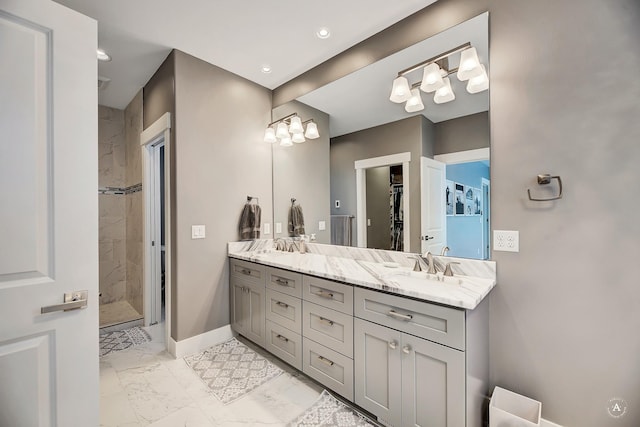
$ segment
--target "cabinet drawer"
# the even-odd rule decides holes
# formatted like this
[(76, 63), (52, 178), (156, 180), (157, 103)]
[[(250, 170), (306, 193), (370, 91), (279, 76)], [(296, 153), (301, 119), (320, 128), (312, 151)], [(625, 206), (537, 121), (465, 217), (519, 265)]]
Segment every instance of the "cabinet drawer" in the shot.
[(266, 293), (266, 319), (285, 327), (299, 334), (301, 330), (302, 304), (300, 299), (267, 288)]
[(333, 309), (349, 315), (353, 315), (353, 286), (305, 275), (303, 278), (303, 299), (325, 307)]
[(267, 287), (286, 294), (300, 298), (302, 297), (302, 274), (288, 271), (271, 267), (268, 267), (266, 271), (267, 277), (267, 282), (266, 280)]
[(306, 301), (303, 304), (303, 335), (312, 340), (351, 358), (353, 355), (353, 317), (340, 312)]
[(354, 385), (353, 368), (353, 360), (306, 338), (303, 338), (303, 372), (316, 380), (349, 400), (353, 401), (353, 389)]
[(302, 337), (286, 328), (267, 320), (266, 323), (266, 350), (272, 353), (298, 370), (302, 370)]
[(355, 316), (442, 344), (461, 350), (465, 350), (465, 315), (464, 310), (460, 310), (373, 291), (360, 288), (355, 288)]
[(265, 273), (265, 267), (261, 265), (246, 261), (231, 258), (229, 259), (230, 271), (230, 278), (238, 278), (251, 283), (260, 284), (264, 285)]

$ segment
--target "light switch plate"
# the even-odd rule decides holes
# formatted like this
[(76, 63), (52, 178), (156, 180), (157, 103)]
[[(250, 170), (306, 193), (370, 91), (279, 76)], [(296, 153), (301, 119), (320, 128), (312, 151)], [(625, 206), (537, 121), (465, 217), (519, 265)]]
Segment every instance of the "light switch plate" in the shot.
[(192, 225), (192, 239), (204, 239), (205, 237), (205, 225)]
[(271, 230), (270, 223), (264, 223), (263, 226), (264, 234), (267, 235), (271, 234)]
[(281, 234), (282, 232), (282, 223), (275, 223), (275, 233), (277, 234)]
[(319, 221), (318, 229), (319, 231), (323, 231), (326, 230), (326, 222), (324, 221)]
[(494, 235), (493, 250), (498, 251), (519, 252), (519, 231), (498, 230), (494, 230)]
[(340, 200), (335, 200), (335, 208), (340, 208)]

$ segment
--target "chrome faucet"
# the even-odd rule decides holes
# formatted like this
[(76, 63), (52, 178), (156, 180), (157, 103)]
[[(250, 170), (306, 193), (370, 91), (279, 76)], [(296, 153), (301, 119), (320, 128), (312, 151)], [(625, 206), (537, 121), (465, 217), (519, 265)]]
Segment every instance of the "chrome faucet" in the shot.
[(427, 273), (432, 274), (436, 274), (437, 272), (433, 258), (431, 252), (427, 252), (422, 258), (426, 260), (428, 267)]
[(442, 250), (440, 256), (446, 256), (447, 252), (451, 249), (447, 246), (444, 246)]
[(284, 239), (280, 238), (279, 238), (275, 240), (274, 241), (274, 249), (277, 251), (286, 251), (287, 249), (286, 241)]
[(451, 266), (453, 264), (461, 264), (458, 262), (450, 262), (446, 264), (445, 270), (443, 274), (446, 276), (452, 277), (454, 275)]

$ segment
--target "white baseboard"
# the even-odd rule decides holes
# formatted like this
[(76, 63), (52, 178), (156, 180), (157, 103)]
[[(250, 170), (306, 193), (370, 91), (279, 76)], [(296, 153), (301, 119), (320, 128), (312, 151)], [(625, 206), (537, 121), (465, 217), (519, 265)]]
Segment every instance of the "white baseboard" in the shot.
[(563, 427), (559, 425), (541, 418), (540, 421), (540, 427)]
[(179, 358), (205, 350), (207, 348), (225, 341), (233, 337), (233, 334), (230, 325), (227, 325), (184, 340), (178, 341), (174, 341), (173, 338), (169, 338), (168, 349), (169, 353), (176, 358)]

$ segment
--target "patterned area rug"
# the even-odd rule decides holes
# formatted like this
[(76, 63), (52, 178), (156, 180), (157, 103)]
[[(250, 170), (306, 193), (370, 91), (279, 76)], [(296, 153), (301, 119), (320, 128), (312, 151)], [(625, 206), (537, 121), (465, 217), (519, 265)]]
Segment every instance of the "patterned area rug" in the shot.
[(219, 400), (225, 404), (230, 403), (268, 381), (280, 375), (283, 371), (279, 368), (234, 338), (197, 354), (185, 357), (184, 359), (188, 366), (196, 372)]
[(99, 355), (102, 357), (113, 352), (124, 350), (137, 345), (151, 341), (150, 335), (143, 329), (139, 327), (135, 327), (128, 329), (119, 331), (115, 331), (99, 335), (99, 342), (100, 350)]
[(375, 427), (365, 417), (357, 413), (346, 405), (334, 397), (325, 389), (313, 405), (289, 424), (288, 427)]

